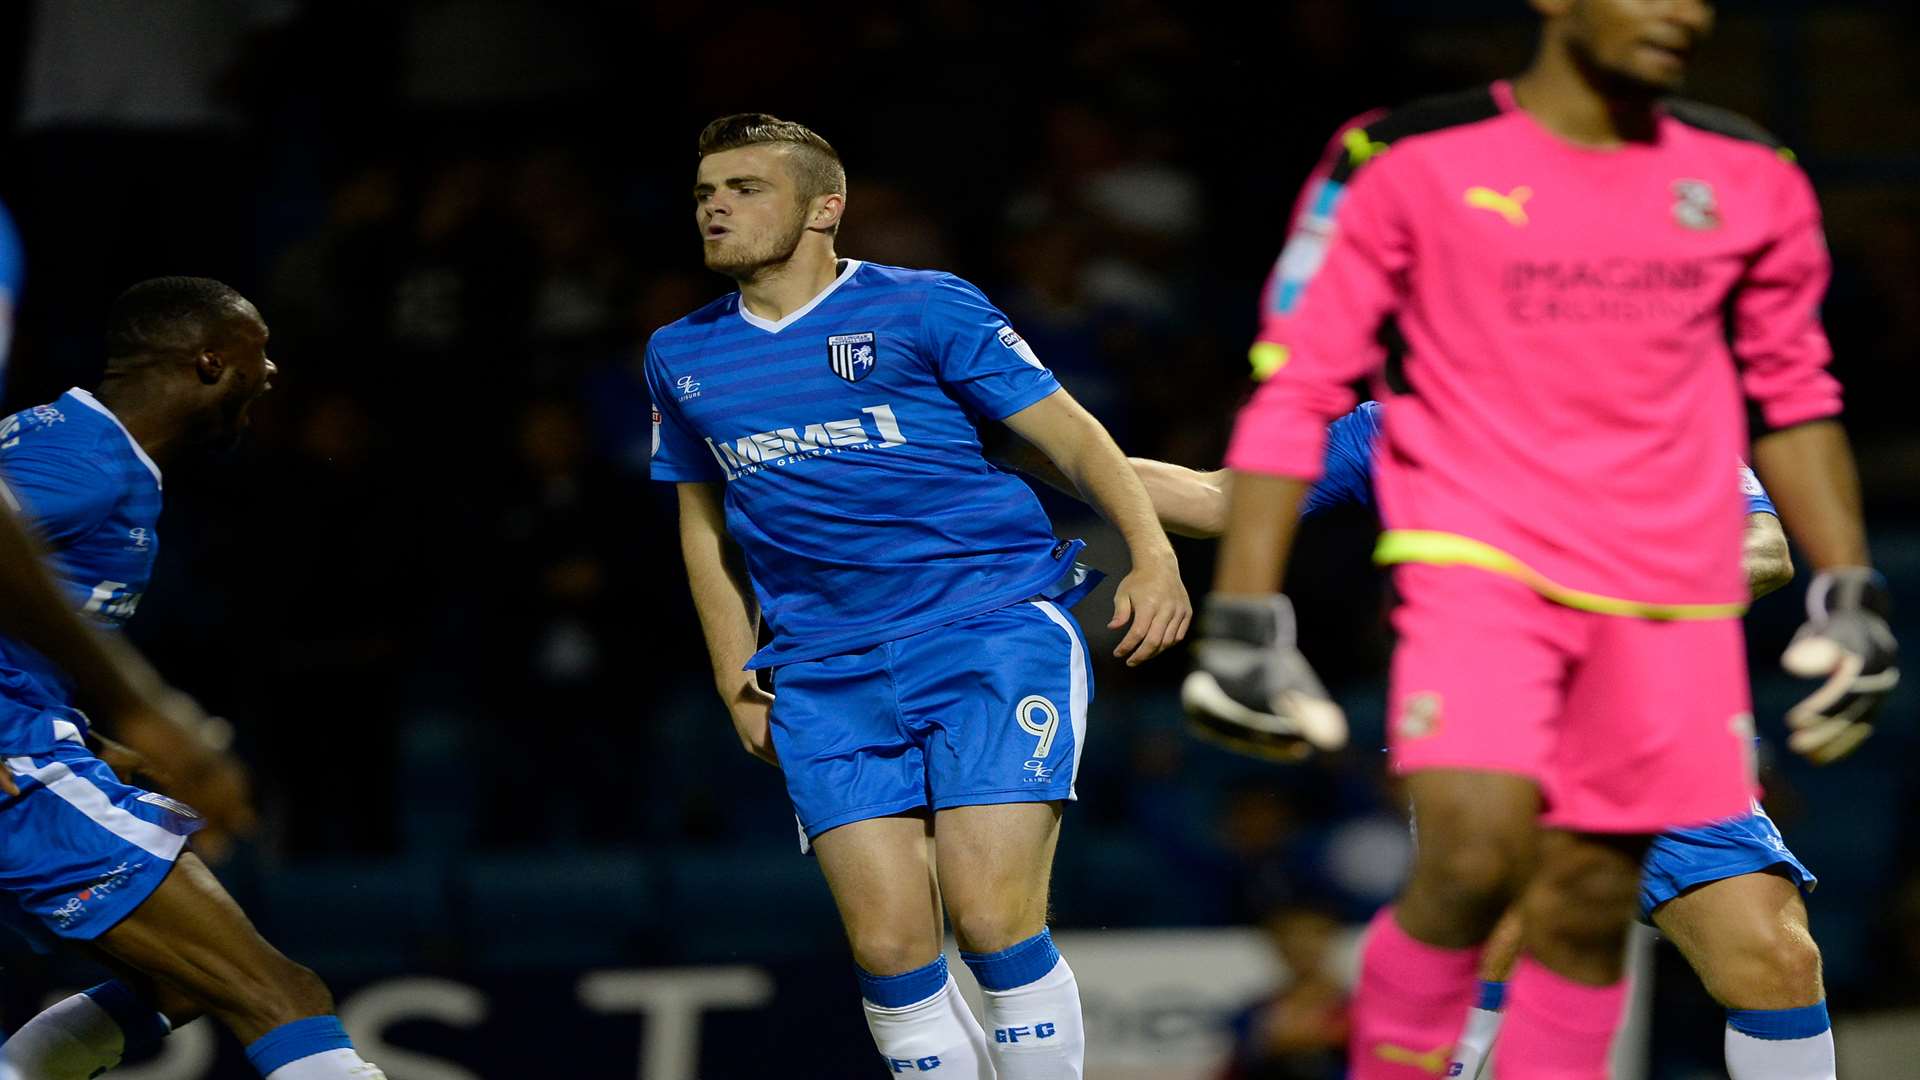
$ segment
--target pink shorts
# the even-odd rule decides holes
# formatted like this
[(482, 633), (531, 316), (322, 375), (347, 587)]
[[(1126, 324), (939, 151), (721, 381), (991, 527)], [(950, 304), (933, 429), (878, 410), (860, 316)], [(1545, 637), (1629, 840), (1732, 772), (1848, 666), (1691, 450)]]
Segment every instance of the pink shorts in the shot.
[(1554, 603), (1517, 581), (1475, 568), (1405, 564), (1394, 571), (1401, 602), (1392, 619), (1400, 639), (1392, 663), (1388, 732), (1394, 770), (1402, 774), (1434, 769), (1489, 770), (1530, 776), (1542, 787), (1545, 825), (1586, 832), (1651, 834), (1746, 813), (1755, 789), (1751, 708), (1742, 631), (1737, 619), (1659, 621), (1586, 612)]

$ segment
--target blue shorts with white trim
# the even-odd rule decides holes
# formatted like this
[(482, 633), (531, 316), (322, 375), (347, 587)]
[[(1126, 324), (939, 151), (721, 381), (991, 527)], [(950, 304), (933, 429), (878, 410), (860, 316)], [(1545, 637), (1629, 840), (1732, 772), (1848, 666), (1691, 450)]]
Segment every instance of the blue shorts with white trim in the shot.
[(50, 936), (90, 941), (114, 926), (146, 900), (165, 878), (191, 834), (204, 822), (186, 805), (123, 783), (76, 736), (47, 753), (6, 758), (21, 795), (0, 798), (0, 920), (42, 947)]
[(1072, 799), (1094, 684), (1085, 639), (1071, 614), (1050, 600), (1019, 603), (856, 652), (780, 666), (775, 673), (772, 737), (805, 841), (846, 823), (918, 809)]
[(1650, 922), (1654, 910), (1689, 889), (1715, 881), (1775, 870), (1790, 879), (1804, 895), (1812, 893), (1818, 879), (1788, 848), (1774, 823), (1756, 803), (1750, 813), (1704, 826), (1673, 831), (1657, 835), (1644, 858), (1640, 898), (1642, 919)]

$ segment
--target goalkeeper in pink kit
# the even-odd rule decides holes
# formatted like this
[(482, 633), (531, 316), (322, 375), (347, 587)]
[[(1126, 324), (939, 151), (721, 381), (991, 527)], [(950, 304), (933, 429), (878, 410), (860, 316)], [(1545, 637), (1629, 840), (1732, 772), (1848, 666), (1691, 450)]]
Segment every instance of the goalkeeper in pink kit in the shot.
[[(1818, 311), (1829, 269), (1813, 189), (1786, 152), (1745, 119), (1669, 98), (1714, 14), (1701, 0), (1533, 0), (1545, 23), (1535, 63), (1513, 81), (1361, 118), (1342, 130), (1300, 200), (1293, 233), (1270, 281), (1254, 365), (1269, 377), (1239, 418), (1227, 457), (1235, 476), (1226, 538), (1184, 699), (1211, 725), (1243, 728), (1250, 738), (1337, 746), (1345, 724), (1294, 647), (1291, 611), (1278, 589), (1302, 494), (1320, 472), (1325, 424), (1354, 404), (1348, 383), (1371, 374), (1387, 406), (1375, 484), (1385, 530), (1376, 557), (1393, 565), (1401, 599), (1387, 717), (1394, 769), (1407, 776), (1419, 841), (1410, 883), (1369, 929), (1354, 1013), (1351, 1065), (1356, 1080), (1423, 1077), (1441, 1073), (1475, 992), (1479, 950), (1510, 901), (1523, 905), (1525, 954), (1510, 980), (1499, 1070), (1503, 1080), (1600, 1079), (1623, 1006), (1622, 950), (1651, 834), (1741, 814), (1754, 794), (1750, 705), (1739, 622), (1748, 595), (1740, 563), (1743, 500), (1723, 479), (1727, 463), (1749, 455), (1817, 575), (1809, 591), (1809, 619), (1784, 658), (1791, 671), (1826, 681), (1789, 715), (1794, 749), (1823, 762), (1853, 749), (1897, 678), (1884, 583), (1869, 567), (1855, 475)], [(1394, 372), (1382, 375), (1389, 327), (1406, 345)]]

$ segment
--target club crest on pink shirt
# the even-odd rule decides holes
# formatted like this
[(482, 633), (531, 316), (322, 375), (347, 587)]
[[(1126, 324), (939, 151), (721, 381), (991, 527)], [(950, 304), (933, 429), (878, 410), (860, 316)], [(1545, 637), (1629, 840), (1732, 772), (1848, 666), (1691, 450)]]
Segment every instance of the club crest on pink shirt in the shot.
[(1718, 228), (1722, 221), (1711, 185), (1704, 181), (1696, 179), (1680, 179), (1673, 182), (1672, 190), (1676, 198), (1673, 211), (1676, 220), (1685, 227), (1696, 230), (1708, 230)]
[(1406, 699), (1396, 725), (1396, 734), (1403, 739), (1419, 739), (1432, 735), (1439, 727), (1441, 708), (1441, 698), (1438, 693), (1427, 691), (1414, 694)]

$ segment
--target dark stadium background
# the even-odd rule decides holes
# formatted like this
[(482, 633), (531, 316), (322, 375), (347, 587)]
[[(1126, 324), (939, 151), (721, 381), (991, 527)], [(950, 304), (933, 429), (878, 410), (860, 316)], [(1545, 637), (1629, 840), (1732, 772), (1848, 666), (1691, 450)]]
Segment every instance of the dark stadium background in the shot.
[[(283, 373), (243, 451), (170, 471), (159, 569), (132, 634), (171, 677), (238, 724), (266, 827), (221, 873), (272, 939), (330, 979), (366, 1052), (397, 1080), (517, 1077), (876, 1076), (831, 903), (795, 835), (777, 775), (742, 754), (713, 695), (676, 548), (671, 492), (649, 486), (640, 348), (646, 334), (726, 287), (702, 269), (688, 217), (694, 134), (714, 115), (753, 108), (805, 121), (837, 144), (852, 178), (843, 255), (956, 271), (980, 284), (1130, 452), (1210, 466), (1241, 395), (1256, 297), (1298, 186), (1333, 126), (1363, 109), (1516, 71), (1529, 54), (1532, 21), (1519, 1), (1299, 0), (1242, 11), (1154, 0), (1046, 5), (851, 2), (828, 7), (609, 3), (36, 0), (0, 6), (0, 189), (28, 242), (28, 278), (6, 402), (16, 409), (97, 377), (106, 304), (133, 280), (179, 272), (224, 278), (259, 302)], [(1102, 669), (1085, 772), (1058, 864), (1057, 925), (1067, 931), (1248, 926), (1303, 905), (1358, 920), (1391, 889), (1404, 840), (1378, 747), (1385, 635), (1366, 519), (1311, 528), (1295, 577), (1308, 651), (1356, 717), (1356, 750), (1287, 770), (1231, 758), (1184, 737), (1172, 693), (1185, 659)], [(1896, 3), (1723, 3), (1720, 33), (1697, 60), (1693, 95), (1751, 114), (1794, 146), (1821, 191), (1837, 268), (1826, 310), (1867, 486), (1876, 554), (1899, 594), (1902, 637), (1920, 648), (1920, 438), (1909, 395), (1920, 329), (1920, 18)], [(1823, 878), (1813, 904), (1846, 1075), (1891, 1075), (1920, 1053), (1920, 788), (1915, 693), (1906, 689), (1857, 757), (1824, 772), (1781, 760), (1770, 802), (1791, 844)], [(1720, 1016), (1669, 949), (1659, 952), (1651, 1077), (1719, 1075)], [(1751, 621), (1758, 715), (1775, 745), (1795, 687), (1774, 673), (1802, 589), (1759, 603)], [(0, 1008), (9, 1027), (86, 971), (8, 951), (0, 961)], [(1112, 1037), (1217, 1040), (1221, 1010), (1111, 1013)], [(230, 1044), (195, 1035), (141, 1077), (249, 1076)], [(1056, 521), (1111, 561), (1117, 541), (1057, 501)], [(693, 999), (733, 1001), (690, 1029), (659, 1018)], [(1190, 590), (1210, 580), (1209, 549), (1181, 546)], [(1105, 623), (1106, 592), (1080, 608), (1085, 623)], [(691, 1029), (697, 1069), (670, 1042)]]

